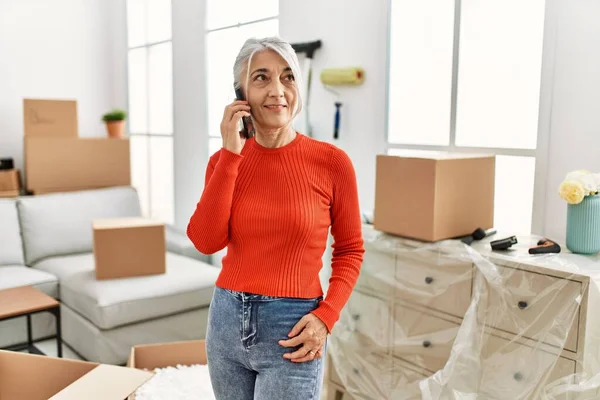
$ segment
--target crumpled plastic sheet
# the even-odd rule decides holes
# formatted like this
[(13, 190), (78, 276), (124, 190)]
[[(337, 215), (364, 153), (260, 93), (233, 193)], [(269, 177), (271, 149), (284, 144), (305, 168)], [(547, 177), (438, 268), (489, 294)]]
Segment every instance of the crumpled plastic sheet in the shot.
[(529, 255), (527, 249), (537, 243), (538, 237), (518, 237), (520, 243), (505, 251), (492, 251), (488, 241), (505, 237), (499, 233), (469, 246), (456, 239), (427, 244), (377, 232), (369, 225), (364, 225), (366, 254), (359, 281), (329, 340), (328, 352), (334, 367), (329, 380), (339, 384), (353, 397), (377, 400), (441, 399), (544, 399), (600, 399), (600, 329), (599, 306), (600, 260), (596, 257), (586, 257), (563, 252), (559, 254)]

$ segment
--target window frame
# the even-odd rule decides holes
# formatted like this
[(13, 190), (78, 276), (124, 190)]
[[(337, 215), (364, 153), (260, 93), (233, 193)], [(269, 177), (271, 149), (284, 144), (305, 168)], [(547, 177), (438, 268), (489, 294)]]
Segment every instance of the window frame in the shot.
[(391, 13), (393, 0), (387, 0), (387, 25), (386, 57), (385, 118), (384, 126), (385, 132), (384, 149), (386, 154), (392, 149), (439, 151), (444, 151), (466, 153), (490, 153), (501, 156), (512, 156), (533, 157), (535, 161), (531, 232), (542, 235), (545, 229), (545, 215), (547, 188), (547, 172), (550, 128), (552, 112), (551, 103), (554, 69), (556, 14), (550, 7), (550, 1), (545, 1), (545, 16), (543, 34), (542, 53), (540, 69), (540, 88), (538, 108), (537, 141), (535, 149), (463, 146), (456, 146), (456, 125), (458, 74), (460, 39), (461, 9), (462, 0), (455, 0), (455, 9), (453, 41), (451, 98), (450, 103), (451, 113), (448, 145), (408, 144), (399, 144), (390, 142), (390, 81), (392, 40), (391, 35), (392, 20)]
[[(145, 83), (147, 91), (145, 99), (146, 115), (146, 132), (133, 132), (131, 128), (131, 119), (129, 115), (126, 121), (128, 138), (145, 138), (146, 142), (146, 146), (147, 192), (143, 195), (147, 197), (147, 215), (144, 217), (154, 218), (152, 193), (153, 189), (152, 174), (152, 154), (150, 141), (153, 137), (157, 138), (162, 137), (171, 139), (173, 148), (175, 147), (174, 142), (174, 122), (170, 133), (150, 133), (150, 95), (149, 91), (150, 85), (150, 49), (155, 46), (168, 43), (171, 43), (171, 52), (173, 52), (173, 42), (172, 25), (169, 39), (150, 42), (134, 46), (129, 46), (128, 36), (129, 18), (126, 0), (124, 3), (125, 19), (126, 49), (126, 58), (125, 78), (126, 88), (125, 100), (128, 111), (130, 107), (129, 76), (129, 55), (132, 50), (146, 49), (145, 59), (146, 71), (146, 79)], [(145, 32), (147, 38), (148, 36), (148, 8), (146, 5), (145, 10)], [(175, 205), (173, 201), (172, 207), (173, 211), (172, 219), (164, 223), (174, 223), (175, 215)], [(171, 103), (173, 121), (175, 117), (174, 102), (174, 95)], [(172, 87), (172, 91), (174, 91), (174, 71), (171, 75)], [(175, 188), (175, 177), (173, 176), (173, 185), (172, 189), (174, 198)], [(133, 165), (131, 165), (131, 171), (133, 175)], [(146, 4), (152, 0), (145, 0)], [(173, 156), (173, 170), (175, 165)], [(171, 4), (171, 16), (172, 14), (172, 2)]]

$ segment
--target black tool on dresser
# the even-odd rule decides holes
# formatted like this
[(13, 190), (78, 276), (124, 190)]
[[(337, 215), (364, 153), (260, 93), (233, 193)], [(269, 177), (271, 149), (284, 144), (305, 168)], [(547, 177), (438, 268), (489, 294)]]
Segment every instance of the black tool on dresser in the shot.
[(14, 169), (14, 162), (12, 158), (0, 158), (0, 170), (10, 170)]
[(495, 229), (492, 229), (484, 230), (481, 228), (477, 228), (472, 234), (461, 238), (460, 240), (464, 243), (468, 245), (471, 245), (474, 241), (478, 241), (495, 234), (497, 233)]
[(510, 248), (513, 244), (517, 244), (518, 242), (516, 236), (511, 236), (509, 237), (492, 241), (490, 243), (492, 250), (506, 250)]

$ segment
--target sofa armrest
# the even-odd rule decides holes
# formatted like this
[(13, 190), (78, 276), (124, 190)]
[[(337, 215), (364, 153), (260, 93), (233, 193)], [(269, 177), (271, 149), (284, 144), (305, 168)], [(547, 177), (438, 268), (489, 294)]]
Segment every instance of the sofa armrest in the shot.
[(200, 253), (194, 246), (189, 239), (186, 234), (171, 225), (165, 225), (166, 247), (167, 251), (191, 258), (211, 264), (211, 256)]

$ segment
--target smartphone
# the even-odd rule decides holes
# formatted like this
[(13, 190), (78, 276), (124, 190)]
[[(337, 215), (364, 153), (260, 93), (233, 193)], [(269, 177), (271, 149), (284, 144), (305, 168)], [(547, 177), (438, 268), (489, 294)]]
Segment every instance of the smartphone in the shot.
[[(242, 117), (242, 128), (241, 132), (243, 136), (243, 137), (247, 139), (251, 137), (252, 135), (248, 128), (249, 123), (248, 120), (249, 117)], [(241, 88), (236, 88), (238, 89), (235, 89), (236, 98), (239, 100), (245, 100), (243, 93)]]

